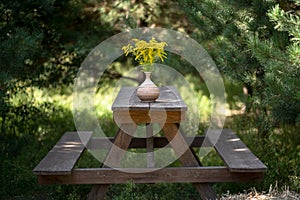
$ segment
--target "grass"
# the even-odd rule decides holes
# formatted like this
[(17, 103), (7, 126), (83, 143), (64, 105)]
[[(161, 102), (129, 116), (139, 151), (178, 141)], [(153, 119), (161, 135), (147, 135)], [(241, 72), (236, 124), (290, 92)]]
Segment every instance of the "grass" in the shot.
[(227, 193), (222, 195), (220, 198), (220, 200), (296, 200), (300, 199), (300, 194), (298, 194), (295, 192), (290, 190), (289, 187), (278, 188), (277, 184), (274, 185), (276, 186), (272, 186), (272, 184), (267, 192), (258, 192), (255, 188), (251, 188), (251, 190), (247, 192), (246, 190), (244, 193), (234, 194)]
[[(0, 193), (1, 199), (61, 199), (74, 200), (85, 199), (91, 187), (90, 185), (62, 185), (42, 186), (37, 184), (37, 178), (30, 172), (53, 146), (65, 131), (75, 130), (71, 108), (72, 97), (70, 96), (72, 90), (66, 88), (64, 93), (69, 95), (62, 95), (54, 91), (43, 91), (36, 88), (31, 88), (33, 98), (31, 99), (21, 94), (13, 99), (15, 107), (4, 121), (0, 118), (1, 130), (7, 130), (1, 133), (0, 138), (1, 151), (0, 164)], [(255, 122), (250, 115), (239, 115), (227, 119), (225, 126), (234, 130), (242, 139), (247, 146), (267, 165), (268, 170), (263, 182), (243, 184), (225, 183), (219, 183), (212, 185), (222, 199), (248, 199), (264, 195), (270, 199), (277, 195), (284, 199), (284, 195), (290, 194), (296, 196), (300, 187), (300, 153), (300, 139), (295, 128), (287, 126), (276, 128), (263, 140), (259, 137)], [(130, 182), (126, 184), (112, 185), (105, 199), (110, 200), (176, 199), (200, 199), (192, 184), (134, 184)], [(107, 90), (101, 92), (96, 97), (98, 106), (96, 114), (102, 127), (108, 135), (113, 136), (117, 128), (113, 122), (110, 107), (117, 91)], [(206, 124), (209, 118), (209, 111), (210, 103), (205, 90), (201, 90), (196, 94), (200, 97), (198, 103), (207, 109), (201, 109), (202, 115), (200, 133), (206, 128)], [(99, 162), (92, 156), (87, 151), (78, 163), (78, 167), (98, 166)], [(221, 161), (213, 151), (201, 160), (206, 165), (220, 165)], [(232, 90), (229, 99), (236, 101), (240, 98), (237, 88)], [(276, 183), (277, 193), (270, 189), (270, 185)], [(277, 189), (288, 185), (288, 189), (281, 191)], [(188, 96), (182, 89), (183, 96)], [(232, 101), (230, 107), (235, 108)], [(2, 129), (4, 123), (6, 129)]]

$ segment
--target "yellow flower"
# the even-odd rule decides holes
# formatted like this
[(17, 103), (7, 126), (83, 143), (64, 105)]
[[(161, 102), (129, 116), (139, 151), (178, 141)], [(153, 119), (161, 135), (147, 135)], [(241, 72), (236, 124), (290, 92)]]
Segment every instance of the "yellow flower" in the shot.
[(123, 46), (122, 49), (124, 52), (126, 57), (129, 53), (131, 53), (135, 56), (135, 60), (136, 60), (141, 64), (152, 64), (157, 56), (163, 62), (166, 57), (167, 59), (167, 54), (164, 50), (164, 47), (168, 45), (167, 44), (166, 42), (157, 42), (155, 38), (153, 37), (149, 42), (143, 41), (145, 40), (133, 39), (134, 43), (135, 41), (135, 45), (134, 47), (130, 44), (126, 45), (128, 46)]

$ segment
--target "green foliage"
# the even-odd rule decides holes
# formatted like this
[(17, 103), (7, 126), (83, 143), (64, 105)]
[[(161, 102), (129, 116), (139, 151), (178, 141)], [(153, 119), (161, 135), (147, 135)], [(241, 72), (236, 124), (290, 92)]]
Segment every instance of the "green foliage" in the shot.
[(28, 142), (34, 139), (43, 142), (45, 138), (52, 138), (53, 140), (57, 139), (58, 135), (53, 135), (52, 132), (62, 133), (69, 130), (74, 130), (74, 127), (72, 119), (72, 115), (70, 111), (58, 105), (46, 102), (36, 105), (24, 104), (17, 106), (11, 107), (11, 109), (6, 113), (6, 117), (2, 119), (0, 127), (1, 133), (0, 137), (1, 155), (4, 156), (11, 156), (20, 154), (22, 149), (28, 145)]
[(14, 93), (25, 92), (24, 88), (32, 86), (61, 89), (66, 85), (72, 84), (79, 68), (80, 64), (89, 51), (109, 34), (110, 30), (101, 28), (106, 25), (88, 9), (89, 4), (85, 1), (76, 0), (58, 1), (53, 0), (25, 1), (9, 0), (0, 2), (1, 14), (1, 25), (0, 46), (2, 50), (0, 53), (0, 111), (3, 119), (5, 114), (11, 105), (9, 100)]
[(149, 27), (160, 26), (173, 28), (177, 29), (182, 27), (184, 21), (186, 27), (187, 24), (184, 13), (180, 11), (180, 10), (176, 2), (171, 2), (164, 0), (157, 0), (135, 1), (129, 0), (119, 1), (109, 0), (103, 2), (99, 4), (96, 3), (93, 9), (100, 14), (101, 21), (105, 21), (109, 28), (113, 28), (116, 30), (123, 31), (129, 28)]
[[(299, 192), (299, 186), (300, 168), (298, 163), (300, 162), (299, 151), (299, 147), (300, 141), (297, 136), (297, 132), (295, 128), (289, 126), (285, 126), (283, 130), (277, 130), (270, 134), (265, 142), (260, 141), (252, 138), (253, 142), (250, 142), (249, 145), (253, 150), (261, 159), (268, 167), (268, 171), (266, 175), (263, 184), (266, 189), (272, 182), (274, 183), (275, 181), (279, 183), (279, 185), (287, 185), (293, 190)], [(249, 135), (248, 137), (254, 137)], [(269, 151), (265, 151), (266, 148)]]
[[(276, 24), (275, 29), (286, 32), (291, 36), (290, 40), (294, 42), (295, 42), (296, 45), (300, 43), (300, 32), (299, 28), (300, 24), (300, 20), (299, 13), (294, 13), (297, 11), (293, 9), (292, 10), (284, 11), (278, 4), (272, 8), (268, 13), (270, 20)], [(297, 1), (294, 1), (296, 7)], [(300, 5), (298, 0), (298, 7)]]
[(151, 184), (136, 184), (129, 182), (130, 183), (119, 185), (115, 185), (110, 188), (108, 195), (105, 199), (108, 200), (114, 199), (115, 200), (161, 200), (178, 199), (179, 197), (183, 200), (193, 200), (200, 199), (192, 184), (169, 184), (165, 183)]
[(264, 135), (279, 124), (291, 124), (296, 125), (299, 120), (300, 101), (298, 89), (300, 84), (299, 79), (300, 54), (299, 39), (300, 28), (299, 21), (299, 1), (261, 1), (257, 0), (253, 1), (233, 1), (227, 0), (223, 1), (207, 0), (202, 1), (188, 0), (179, 1), (190, 20), (196, 28), (193, 35), (209, 52), (213, 57), (221, 71), (233, 80), (241, 83), (248, 90), (247, 110), (256, 113), (257, 122), (260, 123), (260, 134)]

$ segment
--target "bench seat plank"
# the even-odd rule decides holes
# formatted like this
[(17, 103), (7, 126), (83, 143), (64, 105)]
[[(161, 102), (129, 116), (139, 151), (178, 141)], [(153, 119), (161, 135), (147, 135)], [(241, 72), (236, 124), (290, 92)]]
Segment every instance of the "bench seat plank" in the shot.
[[(219, 138), (215, 145), (215, 148), (218, 153), (227, 166), (231, 172), (265, 172), (267, 168), (248, 148), (242, 141), (232, 130), (228, 129), (223, 129)], [(213, 131), (209, 133), (213, 135)]]
[[(226, 166), (212, 167), (201, 167), (197, 166), (195, 167), (168, 167), (160, 169), (156, 168), (149, 172), (149, 168), (122, 168), (118, 169), (106, 168), (96, 168), (74, 169), (71, 175), (54, 175), (50, 176), (48, 175), (38, 176), (39, 183), (42, 184), (114, 184), (127, 183), (131, 181), (135, 183), (166, 183), (164, 182), (173, 183), (203, 183), (226, 182), (243, 182), (258, 181), (263, 178), (263, 172), (252, 172), (234, 173), (229, 171)], [(135, 172), (133, 173), (127, 173), (129, 172)]]
[[(85, 148), (83, 142), (86, 143), (93, 134), (90, 132), (66, 132), (61, 138), (58, 142), (48, 153), (33, 170), (33, 173), (37, 175), (66, 175), (70, 174), (76, 163), (78, 159), (79, 159)], [(84, 134), (84, 136), (79, 136), (79, 134)]]
[[(87, 148), (92, 150), (101, 149), (109, 149), (114, 141), (114, 137), (105, 137), (107, 138), (99, 137), (92, 137), (86, 146)], [(203, 143), (204, 139), (204, 136), (197, 136), (193, 137), (186, 137), (186, 140), (190, 147), (205, 147)], [(147, 138), (132, 138), (131, 142), (128, 148), (146, 148), (147, 144)], [(167, 139), (168, 138), (162, 137), (153, 137), (154, 148), (172, 147)]]

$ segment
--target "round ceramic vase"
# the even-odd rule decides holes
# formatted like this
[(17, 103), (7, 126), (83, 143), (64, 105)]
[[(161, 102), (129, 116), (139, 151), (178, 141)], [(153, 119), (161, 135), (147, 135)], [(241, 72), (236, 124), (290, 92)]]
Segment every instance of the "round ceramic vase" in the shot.
[(151, 72), (144, 72), (145, 76), (146, 77), (144, 82), (138, 87), (137, 91), (137, 95), (140, 100), (144, 102), (154, 102), (159, 96), (160, 92), (158, 87), (152, 82), (151, 77)]

